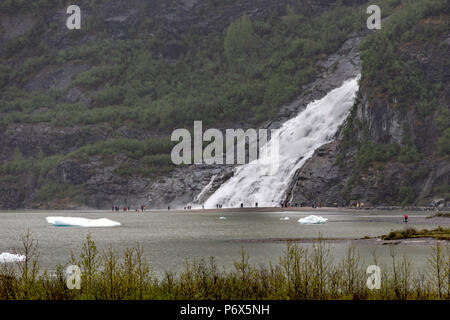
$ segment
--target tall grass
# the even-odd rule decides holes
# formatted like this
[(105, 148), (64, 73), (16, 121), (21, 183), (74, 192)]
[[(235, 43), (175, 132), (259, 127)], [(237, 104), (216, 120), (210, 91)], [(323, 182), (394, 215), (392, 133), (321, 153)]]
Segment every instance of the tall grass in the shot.
[(22, 248), (18, 253), (25, 255), (26, 259), (15, 264), (0, 264), (0, 299), (14, 300), (21, 299), (37, 299), (60, 300), (85, 299), (115, 300), (130, 299), (189, 299), (198, 300), (257, 299), (332, 300), (393, 299), (397, 300), (418, 299), (450, 299), (450, 251), (447, 243), (436, 242), (432, 249), (426, 265), (420, 268), (414, 265), (408, 256), (399, 256), (393, 246), (390, 252), (390, 263), (380, 264), (374, 250), (373, 255), (373, 263), (381, 267), (381, 288), (372, 290), (367, 287), (366, 265), (362, 260), (355, 246), (351, 244), (342, 259), (336, 263), (329, 245), (320, 239), (310, 247), (303, 247), (297, 243), (288, 242), (284, 253), (276, 264), (260, 265), (256, 266), (249, 263), (249, 256), (243, 248), (239, 261), (234, 262), (234, 268), (229, 271), (218, 267), (214, 258), (195, 260), (186, 260), (184, 270), (178, 273), (166, 272), (163, 277), (157, 278), (152, 276), (144, 255), (144, 250), (139, 244), (120, 253), (116, 252), (111, 246), (100, 252), (89, 234), (78, 255), (72, 252), (69, 264), (75, 264), (81, 268), (81, 289), (68, 290), (66, 283), (64, 265), (58, 265), (52, 275), (46, 270), (41, 270), (39, 263), (38, 245), (29, 232), (22, 237)]

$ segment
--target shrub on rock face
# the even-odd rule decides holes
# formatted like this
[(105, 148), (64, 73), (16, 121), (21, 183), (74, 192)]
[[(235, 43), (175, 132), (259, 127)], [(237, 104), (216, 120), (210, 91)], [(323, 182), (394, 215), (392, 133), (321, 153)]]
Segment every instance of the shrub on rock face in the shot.
[(447, 156), (450, 155), (450, 128), (447, 128), (443, 133), (441, 137), (438, 142), (438, 150), (439, 154), (443, 156)]
[(413, 202), (416, 197), (416, 196), (415, 192), (413, 188), (409, 186), (401, 186), (399, 190), (398, 197), (398, 201), (403, 205), (409, 204)]
[(398, 159), (400, 160), (398, 161), (405, 163), (409, 163), (416, 162), (420, 160), (420, 155), (415, 145), (408, 145), (402, 149), (401, 153)]

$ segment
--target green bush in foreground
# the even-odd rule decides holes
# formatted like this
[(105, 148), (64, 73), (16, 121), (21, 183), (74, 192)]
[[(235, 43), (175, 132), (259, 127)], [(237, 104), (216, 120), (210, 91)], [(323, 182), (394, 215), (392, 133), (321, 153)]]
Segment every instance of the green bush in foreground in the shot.
[(47, 271), (41, 272), (39, 266), (37, 244), (29, 233), (22, 237), (22, 254), (26, 255), (26, 260), (13, 265), (3, 264), (0, 269), (0, 299), (49, 299), (53, 300), (72, 299), (224, 299), (363, 299), (450, 299), (449, 247), (438, 242), (432, 247), (427, 266), (422, 269), (415, 269), (407, 255), (398, 260), (393, 246), (391, 249), (392, 262), (389, 266), (378, 263), (374, 252), (374, 263), (381, 268), (381, 289), (371, 290), (367, 288), (366, 265), (362, 263), (355, 246), (350, 246), (344, 258), (338, 263), (334, 263), (330, 248), (322, 241), (315, 242), (311, 248), (305, 248), (293, 243), (288, 243), (284, 254), (276, 265), (261, 265), (257, 267), (250, 264), (248, 256), (243, 249), (241, 260), (234, 263), (234, 270), (228, 272), (219, 270), (214, 259), (186, 262), (184, 271), (179, 273), (167, 272), (163, 278), (152, 277), (141, 247), (125, 250), (121, 258), (111, 247), (100, 253), (93, 240), (88, 236), (77, 258), (73, 253), (70, 263), (78, 265), (82, 272), (80, 290), (69, 290), (66, 286), (63, 266), (59, 265), (56, 270), (56, 276), (50, 276)]

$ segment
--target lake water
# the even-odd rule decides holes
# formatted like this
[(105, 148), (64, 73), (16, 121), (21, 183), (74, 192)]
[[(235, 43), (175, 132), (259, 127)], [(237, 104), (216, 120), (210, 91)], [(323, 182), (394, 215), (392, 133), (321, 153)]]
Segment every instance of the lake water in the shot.
[[(138, 243), (142, 245), (149, 264), (154, 274), (159, 275), (168, 270), (177, 271), (183, 268), (185, 259), (196, 259), (216, 257), (219, 266), (231, 267), (240, 257), (242, 247), (250, 254), (250, 262), (254, 264), (276, 262), (286, 247), (286, 243), (276, 239), (285, 238), (317, 238), (320, 234), (326, 238), (348, 239), (382, 235), (391, 231), (409, 227), (430, 229), (439, 225), (448, 226), (450, 219), (425, 219), (431, 212), (408, 212), (410, 222), (406, 225), (402, 222), (403, 212), (395, 211), (334, 211), (246, 212), (147, 212), (143, 213), (98, 211), (0, 211), (0, 252), (9, 252), (20, 247), (20, 238), (29, 228), (35, 239), (39, 241), (40, 260), (42, 267), (53, 270), (58, 263), (68, 263), (71, 250), (78, 253), (89, 232), (101, 251), (111, 245), (113, 249), (119, 252), (128, 247), (133, 247)], [(57, 227), (47, 224), (46, 216), (59, 216), (93, 218), (107, 218), (122, 223), (120, 227), (100, 228)], [(398, 255), (407, 254), (417, 266), (422, 265), (430, 253), (430, 243), (412, 242), (395, 245)], [(356, 245), (367, 266), (373, 262), (372, 252), (375, 247), (377, 255), (384, 259), (389, 258), (389, 246), (378, 244), (374, 241), (357, 241)], [(338, 241), (329, 244), (334, 257), (338, 260), (344, 255), (351, 241)], [(320, 225), (301, 225), (298, 219), (312, 214), (318, 215), (329, 219), (327, 223)], [(291, 217), (286, 222), (279, 219), (283, 217)], [(311, 246), (307, 242), (300, 245)]]

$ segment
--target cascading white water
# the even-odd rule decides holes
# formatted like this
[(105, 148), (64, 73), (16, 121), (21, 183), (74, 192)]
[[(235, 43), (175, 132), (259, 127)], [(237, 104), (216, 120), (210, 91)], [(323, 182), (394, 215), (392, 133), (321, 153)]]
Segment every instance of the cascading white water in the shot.
[[(279, 163), (274, 164), (272, 168), (262, 165), (258, 165), (258, 162), (246, 164), (236, 168), (233, 177), (220, 186), (205, 202), (205, 208), (215, 208), (217, 204), (221, 204), (225, 207), (237, 207), (242, 203), (246, 206), (253, 206), (256, 202), (260, 206), (265, 206), (269, 207), (278, 206), (297, 169), (301, 168), (307, 159), (311, 157), (316, 149), (332, 140), (341, 124), (345, 121), (352, 106), (358, 89), (359, 76), (344, 82), (342, 86), (331, 91), (322, 99), (312, 102), (294, 118), (285, 122), (279, 130)], [(271, 151), (272, 139), (260, 149), (266, 148)], [(269, 157), (274, 155), (267, 153)], [(260, 153), (264, 155), (265, 151)]]

